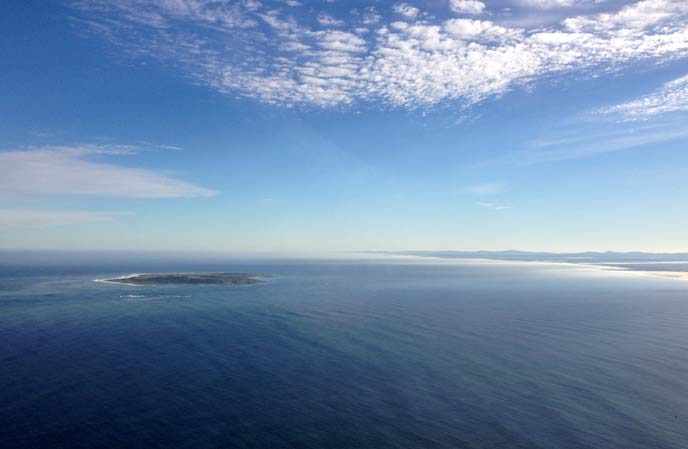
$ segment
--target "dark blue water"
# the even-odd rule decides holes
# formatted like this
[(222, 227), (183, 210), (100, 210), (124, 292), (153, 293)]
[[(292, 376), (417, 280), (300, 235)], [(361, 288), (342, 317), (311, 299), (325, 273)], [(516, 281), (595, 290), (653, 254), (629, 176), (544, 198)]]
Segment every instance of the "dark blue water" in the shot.
[[(0, 448), (547, 448), (688, 448), (688, 281), (581, 270), (567, 266), (478, 264), (326, 263), (265, 263), (255, 264), (130, 266), (126, 267), (0, 267)], [(194, 286), (136, 287), (92, 282), (96, 278), (145, 271), (189, 271), (253, 271), (271, 277), (268, 283), (249, 286)]]

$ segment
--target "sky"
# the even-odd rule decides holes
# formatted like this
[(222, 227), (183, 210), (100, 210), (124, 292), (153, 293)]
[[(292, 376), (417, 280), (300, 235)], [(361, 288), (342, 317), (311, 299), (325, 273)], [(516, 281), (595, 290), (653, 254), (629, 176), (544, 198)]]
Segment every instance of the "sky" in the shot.
[(0, 10), (0, 249), (207, 251), (235, 253), (299, 253), (378, 250), (688, 251), (688, 40), (688, 3), (684, 0), (432, 0), (421, 1), (259, 0), (4, 0)]

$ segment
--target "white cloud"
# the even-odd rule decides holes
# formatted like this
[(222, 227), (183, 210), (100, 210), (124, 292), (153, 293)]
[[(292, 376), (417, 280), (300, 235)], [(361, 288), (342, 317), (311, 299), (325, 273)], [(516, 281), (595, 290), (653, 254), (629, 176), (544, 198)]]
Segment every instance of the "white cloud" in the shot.
[(483, 2), (476, 0), (450, 0), (450, 8), (453, 12), (461, 14), (467, 14), (478, 15), (483, 13), (486, 7), (486, 6)]
[(364, 9), (363, 18), (362, 22), (366, 25), (374, 25), (380, 22), (382, 17), (373, 6)]
[[(327, 50), (330, 50), (334, 52), (364, 52), (366, 49), (366, 43), (363, 39), (356, 35), (348, 32), (332, 30), (319, 33), (317, 34), (318, 40), (317, 45)], [(334, 53), (334, 54), (329, 56), (336, 56), (343, 57), (343, 55)]]
[(494, 182), (488, 183), (477, 184), (469, 187), (465, 190), (470, 194), (483, 196), (494, 195), (500, 193), (504, 190), (504, 185), (500, 182)]
[(73, 225), (110, 221), (122, 216), (129, 215), (127, 212), (105, 212), (75, 211), (33, 210), (0, 209), (0, 226), (27, 228), (44, 228)]
[(484, 202), (480, 201), (475, 203), (477, 206), (488, 209), (493, 210), (505, 210), (512, 209), (512, 206), (507, 205), (488, 202)]
[(464, 41), (504, 40), (508, 39), (511, 40), (521, 37), (522, 32), (519, 30), (510, 29), (497, 25), (490, 21), (486, 21), (460, 18), (446, 21), (443, 28), (451, 36)]
[(657, 91), (648, 95), (632, 101), (601, 109), (596, 112), (606, 114), (619, 115), (622, 119), (630, 121), (646, 119), (655, 116), (668, 113), (684, 111), (688, 111), (688, 75), (666, 83)]
[(205, 197), (215, 195), (215, 191), (184, 182), (151, 170), (135, 168), (90, 160), (97, 156), (132, 154), (132, 148), (124, 146), (103, 146), (83, 145), (72, 147), (44, 147), (35, 149), (0, 152), (0, 191), (6, 194), (57, 195), (79, 195), (141, 198)]
[(524, 6), (542, 9), (558, 8), (563, 7), (569, 7), (590, 2), (592, 0), (518, 0), (518, 3)]
[(394, 6), (394, 11), (399, 14), (409, 19), (415, 19), (419, 13), (419, 9), (411, 5), (405, 3), (401, 3)]
[(322, 13), (318, 15), (317, 20), (320, 25), (327, 26), (342, 26), (346, 23), (344, 21), (336, 19), (330, 15), (328, 14)]
[(466, 106), (503, 94), (516, 87), (559, 74), (583, 73), (587, 76), (620, 68), (643, 60), (654, 63), (688, 56), (688, 2), (681, 0), (642, 0), (608, 13), (570, 17), (553, 26), (526, 28), (500, 25), (487, 20), (418, 18), (418, 8), (405, 4), (395, 6), (406, 21), (384, 23), (376, 11), (367, 9), (361, 21), (367, 22), (371, 32), (357, 34), (349, 30), (313, 30), (283, 10), (249, 9), (244, 2), (230, 5), (209, 0), (82, 0), (78, 3), (84, 24), (93, 32), (108, 39), (133, 57), (156, 59), (194, 81), (228, 95), (253, 98), (266, 103), (285, 106), (298, 105), (328, 107), (362, 102), (409, 108), (423, 107), (452, 100)]
[(159, 150), (180, 151), (184, 149), (182, 148), (174, 145), (158, 144), (145, 141), (137, 141), (146, 148), (148, 148), (154, 150)]
[(517, 154), (514, 162), (525, 165), (594, 156), (601, 154), (632, 149), (652, 144), (688, 138), (688, 130), (683, 127), (677, 127), (672, 124), (661, 124), (663, 125), (625, 127), (611, 132), (592, 134), (587, 132), (546, 140), (533, 141), (526, 150)]
[[(250, 11), (252, 11), (256, 10), (262, 6), (262, 3), (256, 0), (243, 0), (243, 4), (246, 9)], [(291, 3), (299, 3), (295, 0), (287, 0), (286, 3), (291, 6), (297, 6)]]
[[(688, 2), (681, 0), (644, 0), (624, 7), (617, 13), (605, 13), (592, 16), (580, 16), (566, 19), (562, 22), (567, 30), (577, 33), (608, 33), (623, 38), (630, 38), (635, 32), (635, 37), (659, 41), (668, 36), (674, 36), (678, 42), (685, 42), (687, 26)], [(661, 25), (668, 27), (662, 30)], [(640, 33), (648, 33), (644, 35)]]

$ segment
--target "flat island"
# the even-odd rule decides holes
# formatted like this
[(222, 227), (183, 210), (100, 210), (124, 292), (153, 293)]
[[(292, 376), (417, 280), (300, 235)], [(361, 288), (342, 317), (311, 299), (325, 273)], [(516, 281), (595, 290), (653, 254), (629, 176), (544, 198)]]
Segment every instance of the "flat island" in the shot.
[(175, 273), (173, 274), (140, 274), (123, 277), (104, 280), (104, 282), (128, 284), (131, 285), (244, 285), (262, 282), (256, 275), (244, 273)]

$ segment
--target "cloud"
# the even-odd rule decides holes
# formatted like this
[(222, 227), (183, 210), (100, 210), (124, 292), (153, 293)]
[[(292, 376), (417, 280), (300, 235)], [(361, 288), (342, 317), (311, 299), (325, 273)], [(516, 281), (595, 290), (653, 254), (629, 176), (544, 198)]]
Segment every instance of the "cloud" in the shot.
[(670, 125), (653, 126), (616, 130), (611, 132), (596, 134), (585, 133), (578, 135), (567, 136), (558, 139), (534, 141), (527, 150), (518, 153), (516, 162), (523, 164), (531, 164), (587, 157), (607, 153), (631, 149), (651, 144), (688, 138), (688, 128)]
[(504, 190), (504, 184), (500, 182), (495, 182), (491, 183), (486, 183), (478, 184), (471, 186), (466, 189), (467, 192), (474, 195), (494, 195), (500, 193)]
[[(243, 0), (243, 5), (247, 10), (252, 11), (256, 10), (262, 6), (261, 2), (257, 0)], [(286, 3), (290, 6), (298, 6), (299, 1), (293, 0), (287, 0)]]
[(507, 205), (488, 202), (477, 201), (475, 204), (480, 207), (487, 209), (499, 211), (497, 210), (505, 210), (512, 209), (512, 206)]
[(394, 11), (398, 14), (402, 15), (408, 19), (415, 19), (419, 13), (419, 9), (411, 5), (405, 3), (401, 3), (394, 6)]
[(342, 26), (346, 23), (344, 21), (336, 19), (330, 15), (324, 13), (320, 13), (317, 18), (317, 20), (320, 25), (327, 26)]
[(518, 40), (521, 36), (521, 31), (513, 30), (497, 25), (490, 21), (486, 21), (471, 19), (458, 18), (446, 21), (443, 28), (452, 37), (460, 39), (463, 41), (479, 41), (487, 42), (494, 41), (496, 42), (508, 40)]
[(465, 14), (478, 15), (483, 13), (486, 7), (486, 6), (483, 2), (476, 0), (450, 0), (450, 8), (453, 12), (461, 14)]
[[(680, 42), (684, 40), (688, 26), (688, 2), (675, 0), (644, 0), (624, 7), (618, 13), (604, 13), (594, 16), (579, 16), (566, 19), (562, 22), (567, 30), (577, 33), (605, 33), (609, 35), (621, 36), (634, 34), (648, 40), (663, 40), (663, 37), (670, 36)], [(662, 33), (662, 29), (657, 27), (663, 25), (678, 33)]]
[(542, 9), (558, 8), (563, 7), (569, 7), (578, 5), (586, 3), (590, 3), (595, 0), (518, 0), (517, 4), (518, 3), (524, 6)]
[(382, 16), (377, 12), (376, 8), (371, 6), (366, 8), (363, 13), (363, 18), (362, 23), (365, 25), (374, 25), (380, 22)]
[(23, 228), (44, 228), (73, 225), (110, 221), (122, 216), (129, 215), (127, 212), (102, 212), (80, 211), (27, 210), (4, 209), (0, 209), (0, 226), (16, 227)]
[[(323, 30), (309, 28), (314, 18), (294, 17), (292, 12), (303, 8), (285, 10), (206, 0), (81, 0), (75, 4), (83, 28), (111, 42), (132, 58), (156, 60), (195, 82), (230, 96), (251, 98), (265, 103), (287, 107), (300, 106), (332, 107), (361, 103), (412, 109), (450, 101), (465, 107), (556, 75), (571, 74), (590, 76), (617, 70), (640, 61), (661, 62), (688, 56), (688, 2), (681, 0), (642, 0), (609, 12), (569, 17), (551, 26), (522, 27), (501, 25), (491, 21), (462, 18), (445, 19), (421, 16), (417, 8), (403, 3), (392, 6), (391, 22), (385, 23), (378, 12), (371, 9), (352, 18), (351, 29)], [(363, 27), (371, 31), (355, 33)]]
[(180, 147), (173, 145), (157, 144), (145, 141), (138, 141), (138, 143), (144, 147), (144, 148), (154, 150), (161, 150), (180, 151), (184, 149)]
[(675, 112), (688, 111), (688, 75), (666, 83), (657, 91), (648, 95), (632, 101), (597, 110), (596, 112), (600, 114), (618, 115), (624, 120), (630, 121), (647, 119), (654, 116)]
[(135, 150), (128, 146), (105, 146), (83, 145), (70, 147), (44, 147), (32, 149), (0, 152), (0, 191), (6, 194), (51, 195), (77, 195), (146, 198), (204, 197), (215, 195), (215, 191), (167, 176), (151, 170), (134, 168), (91, 160), (99, 156), (119, 156), (132, 154)]

